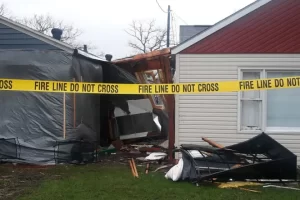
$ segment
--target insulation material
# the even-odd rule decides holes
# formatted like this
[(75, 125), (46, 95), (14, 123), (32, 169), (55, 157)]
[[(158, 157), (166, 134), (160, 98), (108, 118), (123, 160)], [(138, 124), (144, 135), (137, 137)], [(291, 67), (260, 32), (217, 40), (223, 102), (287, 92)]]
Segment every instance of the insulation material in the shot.
[(167, 157), (167, 154), (163, 152), (154, 152), (149, 155), (150, 156), (145, 157), (145, 160), (151, 161), (160, 160), (165, 159), (163, 158)]
[(165, 175), (166, 180), (167, 179), (170, 179), (174, 181), (179, 181), (182, 175), (184, 164), (183, 159), (180, 159), (177, 165), (173, 166)]
[(149, 132), (161, 132), (161, 126), (158, 119), (156, 119), (157, 115), (153, 114), (152, 111), (153, 110), (152, 105), (149, 99), (141, 99), (137, 100), (127, 100), (128, 106), (128, 110), (127, 112), (120, 108), (116, 107), (114, 111), (114, 114), (116, 118), (121, 140), (129, 139), (146, 137)]
[[(142, 99), (138, 100), (128, 100), (127, 102), (129, 107), (130, 115), (134, 115), (144, 113), (152, 113), (152, 108), (153, 110), (151, 103), (149, 99)], [(115, 108), (114, 115), (115, 113), (115, 117), (118, 117), (127, 116), (127, 113), (120, 108)]]

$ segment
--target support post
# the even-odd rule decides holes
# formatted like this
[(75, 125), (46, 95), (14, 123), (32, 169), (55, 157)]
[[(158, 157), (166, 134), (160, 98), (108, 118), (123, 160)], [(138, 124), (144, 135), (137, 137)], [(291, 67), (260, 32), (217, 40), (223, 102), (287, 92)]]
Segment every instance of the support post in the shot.
[[(73, 127), (76, 128), (76, 93), (74, 93), (73, 96)], [(75, 82), (75, 78), (73, 78), (73, 82)]]
[(63, 136), (65, 140), (66, 138), (66, 95), (67, 94), (63, 93)]
[(171, 46), (170, 45), (170, 13), (171, 9), (170, 11), (170, 5), (168, 5), (168, 15), (167, 19), (168, 17), (167, 21), (168, 19), (167, 24), (167, 47)]

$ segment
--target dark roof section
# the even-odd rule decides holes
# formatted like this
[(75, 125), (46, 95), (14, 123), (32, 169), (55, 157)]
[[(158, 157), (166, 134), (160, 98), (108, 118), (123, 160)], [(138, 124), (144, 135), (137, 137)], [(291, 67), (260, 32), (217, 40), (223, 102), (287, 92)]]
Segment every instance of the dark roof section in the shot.
[(212, 26), (210, 25), (180, 25), (180, 43), (182, 43), (196, 35), (204, 31), (208, 28)]

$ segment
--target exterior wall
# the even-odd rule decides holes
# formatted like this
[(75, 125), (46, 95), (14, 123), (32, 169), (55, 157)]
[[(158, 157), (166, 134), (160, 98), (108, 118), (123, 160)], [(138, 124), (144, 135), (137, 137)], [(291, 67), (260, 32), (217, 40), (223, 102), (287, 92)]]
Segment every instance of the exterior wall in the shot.
[(49, 50), (55, 50), (59, 49), (55, 47), (46, 43), (35, 38), (18, 31), (11, 28), (5, 25), (0, 23), (0, 49), (30, 49)]
[[(192, 144), (207, 144), (202, 141), (201, 137), (206, 137), (226, 146), (234, 144), (251, 138), (258, 133), (242, 133), (238, 132), (238, 92), (231, 92), (229, 93), (212, 93), (192, 95), (176, 95), (175, 106), (175, 146), (185, 143)], [(300, 70), (300, 54), (279, 54), (275, 55), (269, 54), (241, 54), (237, 55), (231, 54), (203, 54), (199, 55), (191, 54), (176, 54), (176, 76), (175, 78), (177, 83), (193, 82), (216, 81), (238, 80), (239, 67), (256, 68), (276, 68), (280, 69), (289, 68)], [(300, 133), (267, 133), (272, 137), (300, 157)]]

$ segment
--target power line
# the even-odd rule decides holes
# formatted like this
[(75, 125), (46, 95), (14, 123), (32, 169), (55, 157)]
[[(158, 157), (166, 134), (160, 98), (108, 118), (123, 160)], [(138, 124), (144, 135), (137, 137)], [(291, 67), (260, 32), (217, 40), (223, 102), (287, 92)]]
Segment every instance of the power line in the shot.
[(184, 20), (177, 14), (173, 11), (173, 14), (175, 14), (177, 18), (178, 18), (182, 21), (187, 25), (189, 24)]
[(169, 12), (167, 12), (164, 10), (163, 10), (158, 1), (159, 0), (156, 0), (156, 2), (159, 7), (162, 11), (162, 12), (167, 13)]

